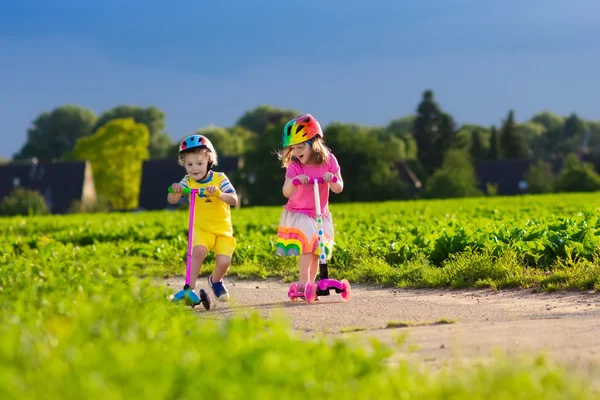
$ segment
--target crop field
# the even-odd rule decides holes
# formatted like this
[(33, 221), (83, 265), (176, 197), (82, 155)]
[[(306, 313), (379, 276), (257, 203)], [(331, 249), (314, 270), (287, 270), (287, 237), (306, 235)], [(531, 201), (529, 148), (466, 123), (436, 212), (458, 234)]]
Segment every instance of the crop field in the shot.
[[(366, 399), (435, 398), (597, 398), (583, 378), (542, 356), (517, 361), (500, 357), (490, 363), (429, 371), (409, 361), (387, 362), (396, 349), (374, 339), (369, 348), (349, 338), (302, 338), (293, 331), (285, 318), (235, 314), (226, 319), (198, 318), (198, 313), (209, 315), (212, 311), (197, 311), (166, 301), (165, 286), (157, 283), (184, 274), (187, 234), (187, 211), (173, 211), (6, 218), (0, 219), (0, 342), (0, 398), (125, 398), (168, 399), (208, 396), (224, 399), (323, 396)], [(523, 197), (330, 205), (337, 234), (329, 276), (348, 279), (353, 284), (426, 289), (490, 288), (494, 290), (528, 288), (546, 292), (563, 290), (600, 291), (600, 197), (596, 194), (566, 194)], [(296, 259), (274, 256), (279, 206), (232, 210), (237, 246), (228, 276), (259, 281), (268, 277), (289, 282), (297, 277)], [(204, 277), (211, 272), (215, 260), (210, 255), (200, 274)]]

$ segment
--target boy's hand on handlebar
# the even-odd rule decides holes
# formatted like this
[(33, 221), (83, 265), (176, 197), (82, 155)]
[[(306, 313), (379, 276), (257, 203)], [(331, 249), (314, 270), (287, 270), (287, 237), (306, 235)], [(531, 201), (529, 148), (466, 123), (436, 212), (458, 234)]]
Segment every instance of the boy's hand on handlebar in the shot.
[(183, 191), (184, 187), (179, 183), (173, 183), (172, 185), (173, 193), (181, 193)]
[(208, 186), (206, 189), (208, 194), (211, 195), (215, 195), (216, 197), (220, 197), (221, 193), (222, 193), (220, 189), (219, 189), (215, 186)]

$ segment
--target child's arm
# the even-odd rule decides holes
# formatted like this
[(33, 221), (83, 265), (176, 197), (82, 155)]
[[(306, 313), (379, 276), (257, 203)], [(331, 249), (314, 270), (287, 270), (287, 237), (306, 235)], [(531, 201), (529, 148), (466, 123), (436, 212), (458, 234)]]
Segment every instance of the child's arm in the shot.
[(218, 198), (231, 206), (236, 206), (238, 202), (238, 198), (236, 193), (235, 192), (231, 193), (227, 193), (221, 192), (221, 193), (218, 197)]
[(183, 187), (184, 186), (179, 183), (174, 183), (172, 186), (174, 193), (169, 193), (167, 197), (167, 201), (171, 204), (176, 204), (180, 200), (183, 195), (182, 193)]
[(222, 178), (221, 182), (219, 183), (219, 187), (215, 186), (211, 186), (207, 187), (207, 191), (209, 195), (213, 195), (229, 205), (234, 206), (238, 204), (238, 197), (235, 189), (225, 174), (219, 173)]
[(183, 195), (182, 191), (184, 190), (182, 189), (189, 187), (189, 176), (185, 175), (180, 182), (172, 184), (173, 192), (174, 193), (169, 193), (167, 197), (167, 201), (171, 204), (177, 204)]
[(296, 189), (292, 182), (293, 180), (289, 178), (286, 178), (282, 189), (282, 192), (285, 198), (290, 198), (294, 193)]
[(344, 182), (341, 175), (341, 171), (336, 172), (338, 173), (332, 174), (337, 177), (337, 182), (333, 183), (330, 183), (330, 187), (332, 192), (338, 194), (342, 192), (344, 187)]

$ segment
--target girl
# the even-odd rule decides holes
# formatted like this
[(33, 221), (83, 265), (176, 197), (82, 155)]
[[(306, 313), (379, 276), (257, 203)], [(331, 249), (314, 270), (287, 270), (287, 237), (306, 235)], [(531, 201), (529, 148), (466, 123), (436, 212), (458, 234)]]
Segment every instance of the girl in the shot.
[[(334, 233), (333, 222), (328, 208), (329, 188), (335, 193), (343, 192), (343, 181), (337, 159), (325, 145), (323, 139), (323, 132), (318, 121), (308, 113), (289, 121), (284, 128), (282, 138), (283, 149), (278, 152), (278, 157), (282, 162), (282, 167), (286, 169), (283, 194), (288, 200), (281, 215), (277, 235), (276, 254), (282, 256), (299, 256), (299, 291), (303, 291), (306, 283), (315, 281), (318, 269), (318, 229), (315, 217), (315, 206), (313, 187), (315, 178), (322, 178), (326, 182), (319, 185), (320, 204), (323, 224), (323, 236), (327, 259), (331, 258), (333, 245)], [(299, 179), (302, 184), (298, 186), (293, 185), (294, 178)], [(334, 176), (338, 177), (335, 183), (331, 182)]]

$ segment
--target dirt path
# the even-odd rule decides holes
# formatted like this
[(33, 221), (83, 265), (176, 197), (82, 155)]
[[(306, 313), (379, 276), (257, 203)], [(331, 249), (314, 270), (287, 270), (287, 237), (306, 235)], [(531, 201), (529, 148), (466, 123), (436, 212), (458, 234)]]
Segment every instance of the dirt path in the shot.
[[(287, 297), (288, 284), (273, 280), (259, 281), (246, 281), (229, 278), (227, 282), (231, 297), (231, 303), (219, 303), (211, 297), (213, 308), (207, 313), (201, 306), (193, 311), (203, 318), (225, 318), (235, 311), (254, 309), (266, 317), (275, 312), (282, 312), (289, 317), (293, 328), (310, 335), (324, 333), (332, 337), (348, 336), (375, 337), (391, 344), (401, 334), (406, 334), (405, 351), (400, 356), (415, 358), (439, 366), (449, 359), (486, 359), (497, 349), (511, 354), (547, 352), (556, 360), (597, 372), (595, 376), (600, 377), (600, 294), (591, 292), (535, 293), (531, 290), (511, 290), (496, 292), (489, 290), (385, 289), (356, 284), (352, 284), (352, 299), (345, 303), (335, 292), (313, 304), (302, 302), (292, 303)], [(177, 290), (182, 286), (182, 278), (168, 280), (168, 284)], [(199, 285), (207, 290), (206, 280), (201, 278)], [(403, 323), (424, 325), (406, 327)]]

